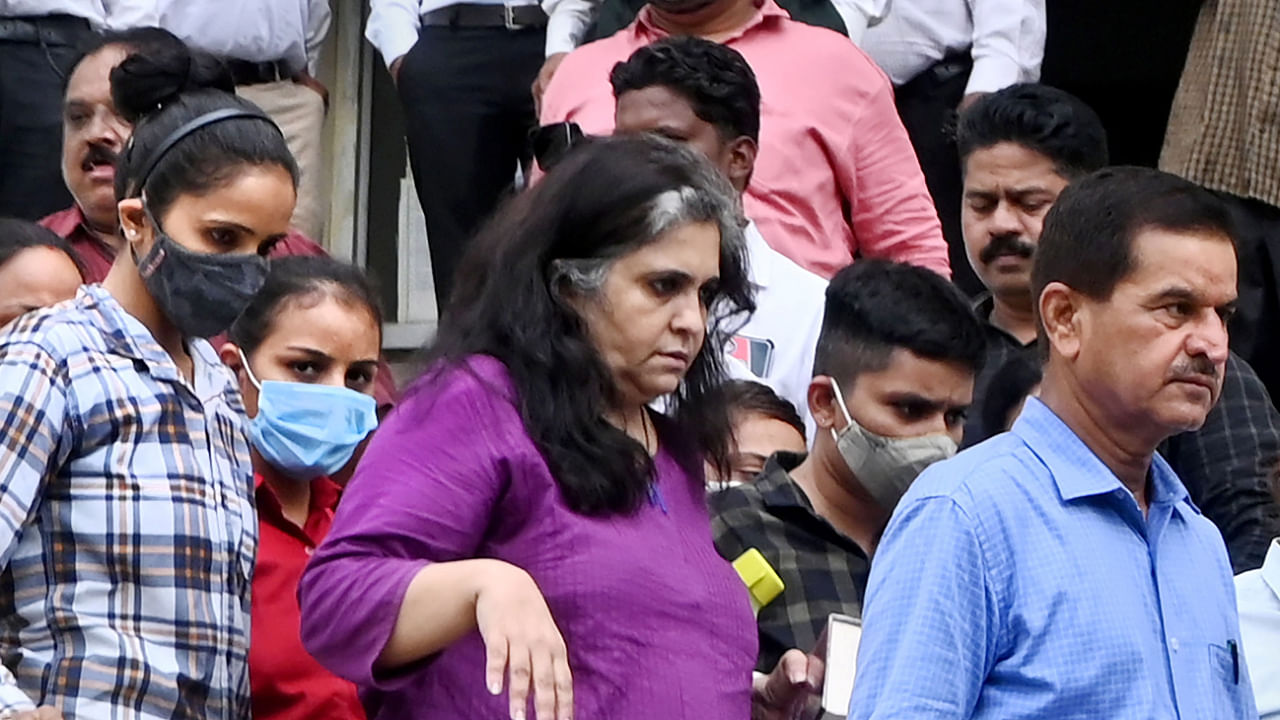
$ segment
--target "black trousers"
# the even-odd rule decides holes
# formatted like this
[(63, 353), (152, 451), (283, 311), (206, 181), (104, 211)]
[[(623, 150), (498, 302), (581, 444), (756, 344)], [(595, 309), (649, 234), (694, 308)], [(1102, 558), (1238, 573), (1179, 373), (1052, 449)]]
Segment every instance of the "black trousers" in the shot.
[(60, 38), (29, 41), (0, 38), (0, 216), (36, 219), (71, 206), (72, 200), (61, 173), (62, 109), (65, 79), (78, 55), (71, 43), (78, 35), (82, 41), (91, 32), (88, 24), (65, 16), (33, 20), (32, 25), (56, 25)]
[(1231, 348), (1251, 365), (1268, 390), (1273, 403), (1280, 401), (1280, 208), (1256, 200), (1220, 193), (1231, 209), (1238, 233), (1239, 295), (1238, 310), (1229, 327)]
[(530, 132), (537, 124), (530, 88), (544, 60), (545, 31), (539, 29), (424, 27), (417, 43), (405, 57), (398, 77), (398, 91), (404, 108), (410, 163), (425, 219), (438, 308), (445, 309), (455, 273), (472, 236), (513, 183), (518, 162), (527, 158)]
[(942, 230), (949, 249), (949, 258), (954, 282), (968, 295), (977, 295), (985, 290), (968, 262), (963, 239), (960, 214), (963, 188), (961, 171), (954, 135), (958, 106), (963, 98), (972, 66), (971, 58), (966, 54), (946, 58), (895, 89), (895, 100), (899, 114), (913, 144), (941, 222)]

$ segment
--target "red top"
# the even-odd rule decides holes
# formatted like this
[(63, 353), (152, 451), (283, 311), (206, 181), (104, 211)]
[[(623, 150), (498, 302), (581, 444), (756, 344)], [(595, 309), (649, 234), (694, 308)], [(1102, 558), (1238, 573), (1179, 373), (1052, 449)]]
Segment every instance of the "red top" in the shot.
[(68, 241), (79, 257), (81, 263), (82, 275), (86, 283), (101, 283), (106, 276), (115, 259), (115, 250), (98, 239), (85, 225), (85, 219), (79, 207), (74, 205), (67, 209), (50, 215), (40, 220), (39, 224), (51, 230)]
[(249, 656), (253, 720), (364, 720), (365, 716), (355, 685), (330, 673), (306, 652), (300, 640), (300, 611), (296, 590), (304, 568), (315, 548), (329, 531), (341, 489), (323, 476), (312, 481), (310, 506), (304, 527), (300, 528), (284, 516), (276, 496), (260, 475), (255, 475), (255, 492), (259, 517), (259, 547), (252, 588), (252, 637)]
[[(87, 228), (83, 214), (79, 207), (74, 205), (67, 209), (50, 215), (40, 220), (39, 224), (51, 230), (68, 241), (78, 255), (81, 262), (83, 279), (87, 283), (102, 283), (114, 262), (116, 251), (103, 242)], [(292, 227), (288, 234), (272, 247), (268, 257), (305, 256), (327, 256), (325, 249)], [(380, 361), (374, 392), (380, 414), (387, 412), (395, 405), (398, 395), (391, 369), (385, 361)], [(216, 351), (227, 338), (223, 334), (209, 340)]]

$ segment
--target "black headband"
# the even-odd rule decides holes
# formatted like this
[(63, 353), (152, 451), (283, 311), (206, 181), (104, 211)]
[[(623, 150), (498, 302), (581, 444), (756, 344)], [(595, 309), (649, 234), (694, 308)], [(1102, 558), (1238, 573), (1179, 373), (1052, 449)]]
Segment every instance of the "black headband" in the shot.
[(262, 113), (238, 108), (224, 108), (200, 115), (175, 129), (162, 141), (144, 165), (133, 189), (140, 193), (149, 177), (161, 159), (179, 142), (201, 128), (220, 122), (233, 119), (244, 118), (261, 120), (269, 123), (279, 131), (278, 127), (269, 117)]

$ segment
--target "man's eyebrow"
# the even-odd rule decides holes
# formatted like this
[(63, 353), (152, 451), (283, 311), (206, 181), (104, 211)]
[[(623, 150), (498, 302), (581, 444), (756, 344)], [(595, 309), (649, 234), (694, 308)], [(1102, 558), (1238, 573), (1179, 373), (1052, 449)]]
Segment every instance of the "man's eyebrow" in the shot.
[(886, 394), (889, 402), (900, 404), (909, 404), (922, 406), (930, 410), (936, 410), (941, 409), (947, 406), (947, 401), (935, 399), (910, 391), (894, 391)]
[(1201, 304), (1201, 296), (1192, 289), (1185, 286), (1167, 286), (1155, 293), (1152, 297), (1153, 301), (1158, 302), (1180, 301), (1195, 304)]

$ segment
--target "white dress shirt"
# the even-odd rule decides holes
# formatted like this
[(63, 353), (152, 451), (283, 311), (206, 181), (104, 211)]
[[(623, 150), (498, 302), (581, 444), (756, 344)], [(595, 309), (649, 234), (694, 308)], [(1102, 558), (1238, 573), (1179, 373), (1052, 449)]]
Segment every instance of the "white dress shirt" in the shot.
[(122, 30), (133, 27), (154, 26), (159, 23), (158, 0), (0, 0), (0, 17), (41, 16), (64, 14), (83, 18), (89, 21), (94, 28), (101, 30)]
[(283, 61), (291, 74), (306, 70), (314, 75), (316, 59), (332, 20), (328, 0), (158, 0), (162, 8), (159, 24), (192, 46), (225, 58), (254, 62)]
[(893, 0), (891, 10), (883, 22), (865, 32), (861, 46), (885, 71), (896, 86), (904, 84), (952, 52), (971, 51), (974, 64), (965, 93), (991, 92), (1016, 83), (1038, 81), (1043, 57), (1046, 28), (1045, 0)]
[(444, 0), (371, 0), (371, 10), (366, 29), (366, 37), (379, 51), (387, 65), (406, 54), (417, 41), (421, 17), (431, 11), (463, 2), (470, 4), (521, 5), (540, 4), (548, 19), (546, 34), (546, 55), (572, 51), (580, 44), (598, 9), (601, 0), (524, 0)]
[(853, 42), (860, 45), (863, 37), (868, 28), (876, 25), (884, 20), (897, 0), (831, 0), (832, 4), (846, 26), (847, 33)]
[(750, 280), (757, 287), (756, 301), (757, 309), (735, 337), (735, 347), (731, 352), (785, 399), (791, 402), (805, 421), (808, 437), (812, 439), (815, 427), (809, 412), (807, 396), (813, 375), (814, 357), (823, 319), (827, 281), (803, 268), (768, 245), (753, 222), (745, 228), (750, 268)]
[(1261, 720), (1280, 720), (1280, 539), (1274, 539), (1261, 568), (1243, 573), (1235, 578), (1240, 630), (1243, 650)]

